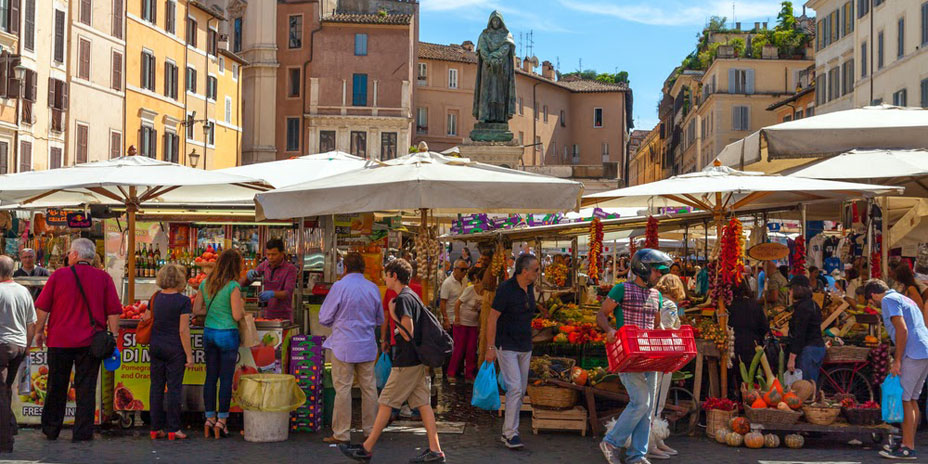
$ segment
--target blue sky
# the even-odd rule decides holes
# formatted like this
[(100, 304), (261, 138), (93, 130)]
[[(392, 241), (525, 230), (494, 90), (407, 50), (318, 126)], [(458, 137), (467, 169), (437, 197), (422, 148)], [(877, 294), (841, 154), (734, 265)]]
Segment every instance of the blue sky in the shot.
[[(780, 7), (780, 0), (632, 0), (420, 0), (421, 23), (419, 40), (444, 44), (476, 41), (493, 9), (501, 10), (518, 46), (520, 33), (534, 32), (534, 54), (541, 61), (560, 62), (560, 72), (576, 71), (581, 60), (584, 69), (595, 69), (601, 72), (628, 71), (634, 95), (634, 115), (637, 129), (649, 130), (657, 121), (656, 107), (663, 82), (669, 74), (695, 46), (697, 34), (711, 15), (726, 16), (731, 24), (733, 2), (736, 20), (751, 28), (754, 21), (769, 21), (772, 27)], [(794, 1), (795, 14), (800, 16), (802, 1)], [(527, 40), (523, 39), (521, 44), (522, 56), (526, 55)]]

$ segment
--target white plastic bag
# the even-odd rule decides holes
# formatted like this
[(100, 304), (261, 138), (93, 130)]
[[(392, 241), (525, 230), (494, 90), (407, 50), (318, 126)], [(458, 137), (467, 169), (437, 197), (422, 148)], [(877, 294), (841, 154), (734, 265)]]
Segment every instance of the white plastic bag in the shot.
[(783, 387), (788, 389), (794, 382), (803, 379), (802, 371), (801, 369), (797, 369), (791, 372), (787, 370), (784, 374), (784, 378), (785, 384)]

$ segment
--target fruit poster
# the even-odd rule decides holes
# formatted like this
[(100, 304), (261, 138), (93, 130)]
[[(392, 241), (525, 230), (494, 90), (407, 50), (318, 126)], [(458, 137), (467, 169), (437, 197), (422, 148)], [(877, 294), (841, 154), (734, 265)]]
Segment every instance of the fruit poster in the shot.
[[(22, 395), (19, 391), (19, 378), (13, 384), (12, 409), (18, 424), (37, 424), (41, 423), (41, 417), (47, 393), (48, 366), (47, 359), (47, 350), (32, 347), (29, 352), (31, 365), (29, 371), (24, 371), (25, 375), (29, 375), (32, 388), (30, 393)], [(72, 425), (76, 406), (75, 399), (75, 388), (69, 388), (64, 424)], [(100, 424), (101, 404), (101, 382), (99, 373), (97, 379), (95, 405), (95, 423)], [(74, 372), (72, 369), (71, 378), (72, 383), (74, 378)]]
[[(115, 374), (114, 410), (150, 410), (150, 357), (149, 346), (137, 344), (135, 340), (135, 327), (120, 327), (118, 344), (121, 355), (121, 363)], [(285, 372), (285, 360), (280, 353), (288, 353), (292, 335), (296, 333), (296, 329), (276, 328), (257, 331), (259, 345), (250, 348), (240, 347), (238, 359), (233, 380), (233, 393), (236, 389), (242, 375), (261, 373), (278, 373)], [(206, 354), (204, 349), (202, 328), (191, 328), (191, 339), (194, 362), (194, 367), (186, 369), (183, 381), (184, 385), (202, 386), (205, 382), (206, 368), (205, 364)], [(233, 401), (232, 412), (240, 412)]]

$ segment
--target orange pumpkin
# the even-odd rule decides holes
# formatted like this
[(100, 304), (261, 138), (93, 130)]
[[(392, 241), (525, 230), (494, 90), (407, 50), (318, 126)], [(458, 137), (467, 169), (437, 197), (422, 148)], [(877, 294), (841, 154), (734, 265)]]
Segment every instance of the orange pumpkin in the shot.
[(783, 396), (781, 392), (776, 389), (776, 386), (774, 386), (762, 397), (768, 407), (775, 407), (783, 400)]
[(571, 369), (571, 379), (573, 383), (579, 386), (583, 386), (586, 385), (588, 378), (588, 371), (576, 366)]
[(752, 389), (745, 394), (744, 402), (747, 404), (752, 405), (756, 402), (756, 400), (761, 398), (761, 394), (756, 390)]
[(783, 395), (783, 400), (791, 409), (795, 410), (799, 410), (802, 406), (802, 402), (798, 395), (794, 392), (790, 392)]
[(784, 395), (784, 391), (781, 384), (778, 379), (774, 379), (773, 383), (772, 384), (772, 389), (776, 389), (780, 395)]
[(750, 431), (750, 423), (747, 418), (743, 417), (735, 417), (730, 420), (729, 426), (733, 432), (744, 435)]
[(767, 407), (767, 405), (765, 401), (761, 398), (757, 398), (751, 405), (752, 408), (758, 409), (762, 409)]

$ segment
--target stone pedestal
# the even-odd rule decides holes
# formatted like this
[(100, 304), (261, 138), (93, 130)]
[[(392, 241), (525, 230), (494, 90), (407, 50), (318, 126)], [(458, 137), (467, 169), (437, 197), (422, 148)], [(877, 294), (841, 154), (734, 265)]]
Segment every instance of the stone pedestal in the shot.
[(511, 168), (516, 168), (520, 166), (524, 150), (516, 141), (502, 142), (477, 142), (469, 140), (459, 146), (461, 157), (470, 159), (474, 161)]
[(477, 122), (470, 134), (470, 139), (476, 142), (509, 142), (513, 140), (513, 134), (509, 129), (508, 123)]

